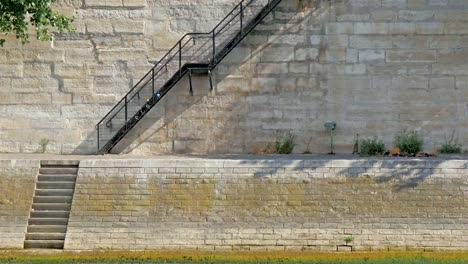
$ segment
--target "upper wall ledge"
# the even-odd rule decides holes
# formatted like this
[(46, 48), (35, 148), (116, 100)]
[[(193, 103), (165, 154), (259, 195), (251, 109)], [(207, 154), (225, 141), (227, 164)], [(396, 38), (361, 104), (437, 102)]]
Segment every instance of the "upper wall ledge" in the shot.
[(409, 168), (466, 169), (468, 172), (468, 155), (444, 156), (433, 158), (403, 158), (381, 157), (362, 158), (358, 156), (346, 155), (329, 156), (327, 155), (290, 155), (286, 156), (278, 155), (228, 155), (206, 156), (165, 156), (143, 157), (120, 155), (92, 156), (47, 155), (39, 154), (0, 154), (0, 166), (8, 164), (24, 164), (24, 162), (33, 162), (43, 160), (80, 160), (80, 168), (197, 168), (236, 168), (240, 167), (255, 168), (316, 168), (320, 167), (335, 168), (350, 168), (354, 167), (377, 168)]

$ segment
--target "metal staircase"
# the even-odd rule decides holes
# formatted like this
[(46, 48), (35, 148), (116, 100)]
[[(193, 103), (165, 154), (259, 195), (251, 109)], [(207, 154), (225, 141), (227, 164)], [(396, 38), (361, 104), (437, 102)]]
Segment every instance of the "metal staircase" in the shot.
[(96, 126), (97, 132), (97, 146), (99, 154), (109, 153), (150, 110), (185, 76), (188, 74), (191, 94), (193, 90), (191, 78), (192, 74), (208, 74), (211, 87), (213, 89), (211, 71), (279, 4), (282, 0), (243, 0), (209, 33), (190, 33), (185, 35), (124, 97)]

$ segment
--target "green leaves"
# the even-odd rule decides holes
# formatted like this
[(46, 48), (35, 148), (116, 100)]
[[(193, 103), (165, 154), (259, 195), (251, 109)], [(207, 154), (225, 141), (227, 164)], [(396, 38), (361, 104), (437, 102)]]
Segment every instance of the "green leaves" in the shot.
[[(15, 34), (17, 39), (19, 39), (24, 44), (29, 42), (28, 26), (30, 25), (34, 26), (37, 33), (37, 40), (50, 41), (53, 37), (53, 31), (57, 31), (60, 33), (73, 32), (74, 28), (72, 24), (73, 20), (63, 15), (53, 11), (50, 6), (56, 0), (0, 0), (0, 33), (9, 34)], [(5, 43), (5, 39), (0, 38), (0, 46)]]

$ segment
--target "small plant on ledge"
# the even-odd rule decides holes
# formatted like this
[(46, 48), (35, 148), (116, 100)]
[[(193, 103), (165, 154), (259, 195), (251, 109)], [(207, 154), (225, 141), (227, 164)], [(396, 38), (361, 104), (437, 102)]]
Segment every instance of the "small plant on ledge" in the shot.
[(277, 154), (290, 154), (293, 152), (295, 145), (295, 135), (290, 132), (287, 132), (289, 133), (280, 139), (276, 140), (275, 145), (275, 150)]
[(312, 154), (312, 152), (310, 150), (310, 146), (312, 139), (312, 137), (310, 137), (307, 142), (306, 149), (303, 153), (304, 154)]
[(418, 132), (414, 131), (411, 131), (407, 132), (403, 132), (398, 134), (395, 138), (395, 146), (400, 149), (402, 153), (405, 153), (409, 155), (415, 155), (423, 151), (423, 148), (424, 142), (422, 137)]
[(362, 140), (360, 143), (360, 150), (359, 154), (362, 156), (372, 156), (383, 155), (385, 152), (385, 145), (383, 141), (378, 139), (375, 137), (374, 139), (370, 139)]
[(455, 137), (455, 130), (452, 134), (451, 139), (449, 140), (445, 139), (445, 144), (443, 144), (439, 151), (442, 154), (461, 154), (462, 152), (462, 145), (458, 143), (458, 141)]
[(40, 147), (39, 152), (42, 153), (46, 153), (48, 145), (49, 145), (50, 141), (50, 140), (46, 138), (42, 138), (44, 139), (41, 139), (39, 143)]

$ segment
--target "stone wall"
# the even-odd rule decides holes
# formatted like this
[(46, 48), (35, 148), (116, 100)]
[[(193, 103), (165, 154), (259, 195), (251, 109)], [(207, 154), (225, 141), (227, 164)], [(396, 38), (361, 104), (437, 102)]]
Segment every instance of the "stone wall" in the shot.
[(6, 160), (0, 159), (0, 248), (12, 248), (19, 249), (23, 248), (26, 230), (32, 204), (36, 180), (36, 175), (38, 174), (39, 160)]
[[(464, 1), (445, 0), (371, 1), (343, 0), (304, 0), (300, 1), (282, 1), (281, 5), (215, 70), (215, 92), (208, 92), (208, 80), (202, 76), (194, 97), (188, 96), (188, 85), (179, 85), (171, 99), (152, 113), (117, 150), (127, 153), (142, 154), (173, 153), (248, 153), (265, 146), (289, 130), (297, 135), (297, 152), (309, 151), (321, 153), (327, 152), (328, 135), (322, 126), (327, 121), (338, 121), (336, 140), (339, 152), (351, 152), (355, 134), (365, 137), (380, 136), (390, 149), (395, 134), (406, 129), (420, 130), (425, 135), (427, 151), (436, 150), (454, 131), (460, 142), (466, 144), (468, 137), (468, 63), (466, 59), (468, 52), (468, 4)], [(41, 143), (49, 139), (48, 151), (56, 153), (91, 153), (95, 151), (96, 137), (94, 126), (105, 114), (184, 33), (192, 31), (208, 31), (239, 1), (205, 0), (195, 1), (121, 0), (58, 1), (57, 7), (65, 13), (75, 15), (76, 33), (58, 36), (53, 43), (33, 43), (24, 47), (11, 39), (0, 52), (0, 152), (36, 152), (41, 150)]]
[[(321, 251), (360, 250), (416, 249), (468, 250), (468, 198), (468, 162), (464, 160), (375, 159), (335, 160), (315, 158), (297, 159), (241, 157), (237, 158), (179, 158), (88, 160), (81, 161), (65, 245), (66, 249), (88, 250), (97, 249), (158, 250), (162, 249), (175, 250), (316, 250)], [(355, 239), (347, 246), (344, 239), (351, 236)]]

